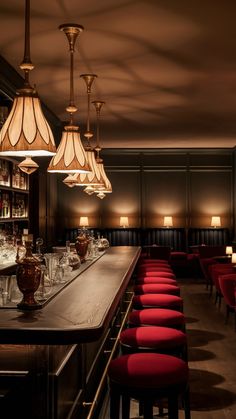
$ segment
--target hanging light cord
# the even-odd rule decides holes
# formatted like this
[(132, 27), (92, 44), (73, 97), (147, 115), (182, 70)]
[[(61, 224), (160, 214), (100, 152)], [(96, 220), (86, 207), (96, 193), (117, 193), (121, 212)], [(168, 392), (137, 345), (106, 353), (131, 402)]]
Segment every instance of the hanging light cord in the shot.
[(87, 89), (87, 118), (86, 131), (84, 134), (85, 139), (86, 137), (87, 143), (87, 147), (91, 147), (90, 140), (93, 136), (93, 134), (90, 130), (90, 120), (91, 100), (91, 88), (94, 81), (97, 76), (96, 74), (81, 74), (80, 76), (85, 82)]
[(29, 73), (34, 67), (34, 66), (31, 61), (30, 54), (30, 0), (25, 0), (25, 27), (24, 48), (24, 55), (22, 63), (21, 62), (20, 67), (24, 72), (25, 77), (24, 84), (26, 87), (30, 87), (29, 78)]
[(74, 121), (73, 116), (77, 109), (74, 98), (74, 59), (75, 43), (77, 38), (79, 34), (83, 29), (84, 28), (80, 25), (75, 25), (71, 26), (67, 24), (59, 25), (59, 29), (63, 31), (67, 37), (69, 43), (70, 61), (70, 93), (69, 106), (67, 106), (66, 110), (70, 115), (70, 125), (72, 126), (74, 125)]
[(100, 142), (100, 119), (101, 109), (103, 105), (106, 102), (98, 101), (93, 101), (92, 103), (94, 104), (96, 111), (97, 120), (96, 135), (97, 144), (95, 148), (95, 149), (97, 153), (97, 160), (101, 159), (100, 158), (99, 153), (101, 151)]

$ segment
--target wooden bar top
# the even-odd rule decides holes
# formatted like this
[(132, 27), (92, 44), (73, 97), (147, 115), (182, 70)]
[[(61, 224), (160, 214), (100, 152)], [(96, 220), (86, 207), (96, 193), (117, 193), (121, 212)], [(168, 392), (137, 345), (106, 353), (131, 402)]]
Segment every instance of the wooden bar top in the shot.
[(5, 344), (66, 344), (88, 342), (97, 340), (102, 334), (113, 317), (119, 302), (128, 284), (141, 251), (140, 247), (119, 246), (121, 247), (112, 247), (107, 250), (105, 254), (80, 275), (57, 295), (42, 309), (29, 311), (22, 311), (18, 309), (1, 309), (0, 314), (0, 343)]

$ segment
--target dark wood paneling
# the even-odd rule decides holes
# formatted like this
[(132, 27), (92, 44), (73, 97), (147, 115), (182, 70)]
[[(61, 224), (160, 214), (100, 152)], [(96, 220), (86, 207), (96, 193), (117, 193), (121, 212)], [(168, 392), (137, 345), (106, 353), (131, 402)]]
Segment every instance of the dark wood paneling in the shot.
[(140, 171), (130, 171), (126, 170), (122, 171), (107, 171), (107, 174), (112, 183), (113, 193), (108, 195), (101, 203), (101, 227), (114, 228), (119, 228), (120, 216), (129, 216), (129, 227), (140, 227), (140, 201), (141, 197), (140, 180)]
[(173, 216), (174, 227), (181, 227), (185, 226), (186, 208), (186, 171), (161, 171), (155, 172), (151, 171), (149, 172), (145, 171), (143, 175), (144, 180), (143, 203), (143, 213), (144, 227), (159, 227), (163, 226), (164, 216), (169, 215)]
[(232, 239), (229, 229), (213, 228), (190, 228), (188, 232), (188, 245), (191, 246), (198, 245), (202, 245), (202, 244), (211, 246), (226, 245), (230, 244)]
[(209, 151), (205, 153), (193, 152), (189, 152), (189, 164), (190, 166), (209, 167), (231, 167), (232, 165), (232, 155), (231, 151), (226, 152), (222, 151), (221, 153), (218, 152), (216, 153)]
[(221, 217), (222, 226), (230, 228), (231, 226), (232, 202), (232, 175), (230, 171), (207, 171), (194, 171), (190, 172), (190, 203), (191, 223), (191, 227), (210, 227), (211, 217), (216, 215)]
[[(113, 187), (113, 193), (100, 200), (95, 196), (89, 196), (82, 192), (82, 188), (69, 188), (62, 183), (63, 175), (55, 175), (58, 181), (57, 188), (57, 202), (50, 211), (49, 215), (52, 219), (47, 220), (48, 229), (53, 222), (53, 213), (56, 212), (56, 236), (59, 241), (63, 239), (65, 229), (79, 228), (79, 217), (85, 215), (89, 217), (90, 228), (119, 229), (119, 216), (128, 216), (130, 228), (162, 228), (164, 215), (173, 215), (174, 228), (195, 227), (205, 228), (210, 226), (210, 216), (219, 214), (222, 218), (222, 227), (233, 228), (233, 186), (232, 151), (227, 149), (217, 150), (208, 149), (200, 150), (172, 150), (103, 150), (105, 169)], [(46, 220), (41, 217), (41, 224), (45, 226)]]

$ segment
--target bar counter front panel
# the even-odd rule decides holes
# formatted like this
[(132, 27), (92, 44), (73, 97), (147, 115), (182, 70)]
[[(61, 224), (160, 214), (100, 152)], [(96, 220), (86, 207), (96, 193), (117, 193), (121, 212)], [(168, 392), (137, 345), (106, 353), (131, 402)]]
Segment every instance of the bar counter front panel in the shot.
[(41, 309), (30, 311), (21, 311), (17, 309), (0, 309), (0, 406), (2, 419), (20, 418), (29, 419), (60, 419), (96, 417), (99, 407), (99, 402), (94, 414), (90, 416), (90, 406), (109, 356), (111, 348), (111, 343), (115, 338), (128, 304), (130, 281), (141, 251), (139, 247), (122, 247), (110, 247), (103, 256), (82, 273)]

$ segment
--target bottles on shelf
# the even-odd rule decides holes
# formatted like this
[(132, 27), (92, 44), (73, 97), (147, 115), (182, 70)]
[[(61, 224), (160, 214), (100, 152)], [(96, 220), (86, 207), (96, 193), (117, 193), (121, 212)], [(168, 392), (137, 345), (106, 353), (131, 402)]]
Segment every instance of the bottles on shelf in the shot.
[(5, 186), (10, 186), (10, 163), (8, 161), (1, 159), (0, 160), (0, 185)]
[(10, 197), (9, 193), (4, 191), (0, 191), (0, 218), (10, 218)]
[(23, 194), (17, 193), (13, 193), (12, 206), (12, 218), (16, 218), (27, 217), (27, 212), (26, 201), (25, 203), (26, 198)]
[(27, 188), (27, 183), (28, 177), (27, 179), (27, 174), (21, 171), (17, 165), (13, 163), (12, 174), (12, 187), (18, 189), (26, 190)]
[(28, 175), (20, 170), (18, 166), (18, 162), (14, 160), (8, 159), (0, 159), (0, 228), (4, 231), (13, 231), (15, 223), (19, 220), (22, 225), (20, 228), (28, 228), (28, 219), (27, 221), (28, 213)]

